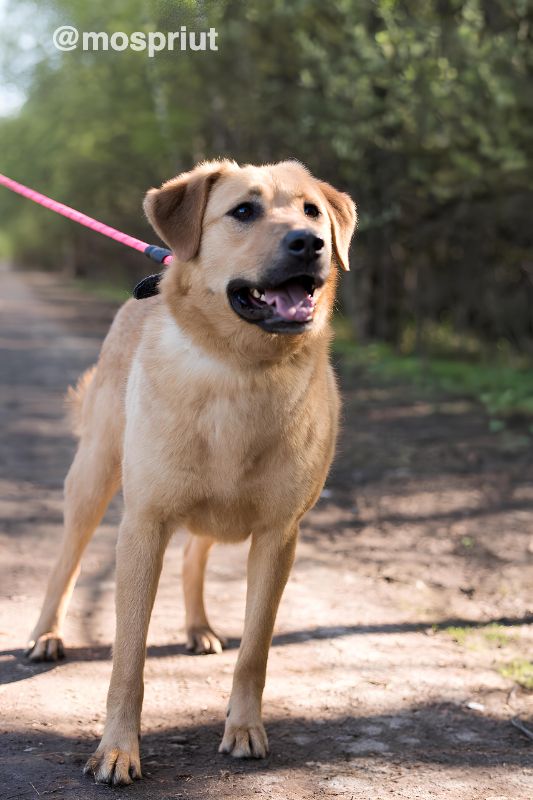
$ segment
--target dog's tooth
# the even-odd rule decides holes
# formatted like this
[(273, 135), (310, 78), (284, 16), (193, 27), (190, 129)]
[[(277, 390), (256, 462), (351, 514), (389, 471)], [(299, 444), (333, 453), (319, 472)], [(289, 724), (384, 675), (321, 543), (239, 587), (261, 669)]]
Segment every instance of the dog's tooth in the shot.
[(256, 299), (261, 299), (262, 296), (258, 289), (255, 288), (251, 290), (251, 292), (252, 296)]
[(260, 300), (264, 302), (266, 302), (264, 293), (261, 293), (259, 297)]

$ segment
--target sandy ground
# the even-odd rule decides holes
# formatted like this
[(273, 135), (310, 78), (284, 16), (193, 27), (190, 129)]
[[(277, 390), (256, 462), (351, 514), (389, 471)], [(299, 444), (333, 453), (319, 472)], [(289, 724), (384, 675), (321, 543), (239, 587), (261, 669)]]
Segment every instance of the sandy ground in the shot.
[(67, 385), (94, 360), (115, 307), (62, 285), (56, 277), (14, 274), (3, 270), (0, 298), (1, 397), (0, 488), (0, 591), (0, 796), (4, 799), (45, 797), (74, 800), (121, 796), (159, 800), (202, 798), (437, 798), (530, 800), (533, 796), (533, 743), (509, 723), (516, 715), (532, 728), (532, 695), (507, 676), (505, 665), (532, 656), (533, 527), (532, 440), (529, 421), (515, 420), (500, 434), (490, 433), (485, 412), (465, 399), (424, 396), (405, 386), (379, 384), (340, 363), (345, 403), (344, 426), (337, 460), (324, 495), (303, 526), (296, 565), (282, 602), (270, 657), (264, 707), (272, 754), (264, 761), (242, 762), (217, 753), (243, 619), (246, 545), (215, 547), (209, 567), (207, 599), (213, 626), (231, 640), (223, 655), (191, 656), (185, 653), (180, 579), (182, 535), (177, 533), (169, 548), (150, 629), (141, 745), (145, 780), (123, 790), (96, 785), (82, 775), (82, 765), (102, 732), (113, 635), (114, 546), (121, 502), (117, 499), (88, 549), (67, 622), (68, 659), (58, 665), (29, 665), (22, 650), (35, 620), (61, 533), (61, 485), (75, 446), (63, 414), (62, 396)]

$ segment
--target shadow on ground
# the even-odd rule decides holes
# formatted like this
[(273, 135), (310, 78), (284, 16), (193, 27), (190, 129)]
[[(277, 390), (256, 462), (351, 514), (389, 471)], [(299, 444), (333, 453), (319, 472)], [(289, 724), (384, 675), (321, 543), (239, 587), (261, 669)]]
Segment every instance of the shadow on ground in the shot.
[[(414, 633), (428, 631), (441, 631), (454, 627), (474, 629), (494, 625), (510, 628), (533, 623), (533, 613), (519, 618), (502, 617), (483, 621), (478, 620), (453, 618), (431, 622), (367, 625), (356, 625), (332, 627), (324, 626), (274, 635), (271, 646), (286, 646), (312, 640), (333, 639), (346, 636), (372, 634), (389, 634)], [(0, 674), (0, 685), (29, 679), (38, 674), (60, 668), (65, 664), (79, 662), (110, 661), (112, 656), (111, 645), (67, 648), (67, 659), (51, 663), (32, 663), (26, 658), (22, 649), (15, 649), (0, 651), (0, 660), (2, 667)], [(198, 657), (188, 652), (184, 644), (176, 643), (165, 645), (150, 645), (147, 649), (147, 659), (177, 656)], [(227, 638), (226, 650), (238, 650), (241, 641), (236, 638)]]
[[(127, 789), (128, 796), (140, 795), (154, 799), (176, 797), (175, 790), (184, 789), (188, 798), (200, 793), (212, 797), (223, 795), (233, 782), (245, 776), (275, 780), (276, 773), (306, 766), (310, 778), (328, 764), (342, 770), (349, 766), (352, 771), (364, 770), (368, 758), (374, 763), (425, 764), (475, 769), (480, 767), (519, 766), (527, 759), (528, 742), (507, 720), (481, 715), (463, 707), (444, 703), (415, 706), (380, 715), (366, 716), (349, 715), (317, 721), (299, 717), (268, 720), (266, 724), (271, 744), (271, 753), (265, 761), (239, 761), (216, 753), (224, 723), (196, 725), (147, 734), (140, 739), (145, 780)], [(81, 774), (83, 764), (97, 743), (87, 739), (62, 737), (45, 730), (21, 731), (12, 738), (0, 774), (2, 784), (8, 781), (11, 792), (4, 800), (42, 795), (52, 796), (68, 787), (77, 800), (113, 795), (124, 791), (95, 785)], [(22, 777), (30, 761), (32, 784)], [(387, 745), (382, 742), (381, 733), (387, 730)], [(314, 759), (310, 756), (311, 743)]]

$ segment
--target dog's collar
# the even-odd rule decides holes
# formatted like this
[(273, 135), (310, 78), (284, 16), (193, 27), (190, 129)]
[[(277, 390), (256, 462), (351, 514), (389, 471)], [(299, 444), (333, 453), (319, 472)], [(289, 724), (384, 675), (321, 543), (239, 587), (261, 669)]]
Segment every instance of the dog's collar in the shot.
[(133, 297), (136, 299), (143, 299), (157, 295), (159, 292), (159, 284), (164, 273), (156, 273), (141, 280), (133, 289)]

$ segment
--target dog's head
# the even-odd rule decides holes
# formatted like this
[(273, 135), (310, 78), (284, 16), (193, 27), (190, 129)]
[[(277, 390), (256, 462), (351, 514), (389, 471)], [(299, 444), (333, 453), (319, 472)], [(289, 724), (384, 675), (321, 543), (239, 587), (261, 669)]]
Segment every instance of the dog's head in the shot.
[(347, 271), (349, 246), (356, 222), (355, 206), (349, 196), (316, 179), (298, 162), (292, 161), (263, 166), (240, 166), (230, 161), (206, 162), (147, 193), (144, 206), (147, 217), (159, 235), (173, 250), (174, 258), (163, 281), (163, 295), (177, 319), (191, 332), (232, 342), (240, 349), (253, 344), (253, 351), (286, 349), (289, 342), (279, 342), (283, 337), (294, 343), (324, 329), (332, 308), (336, 278), (334, 265)]

